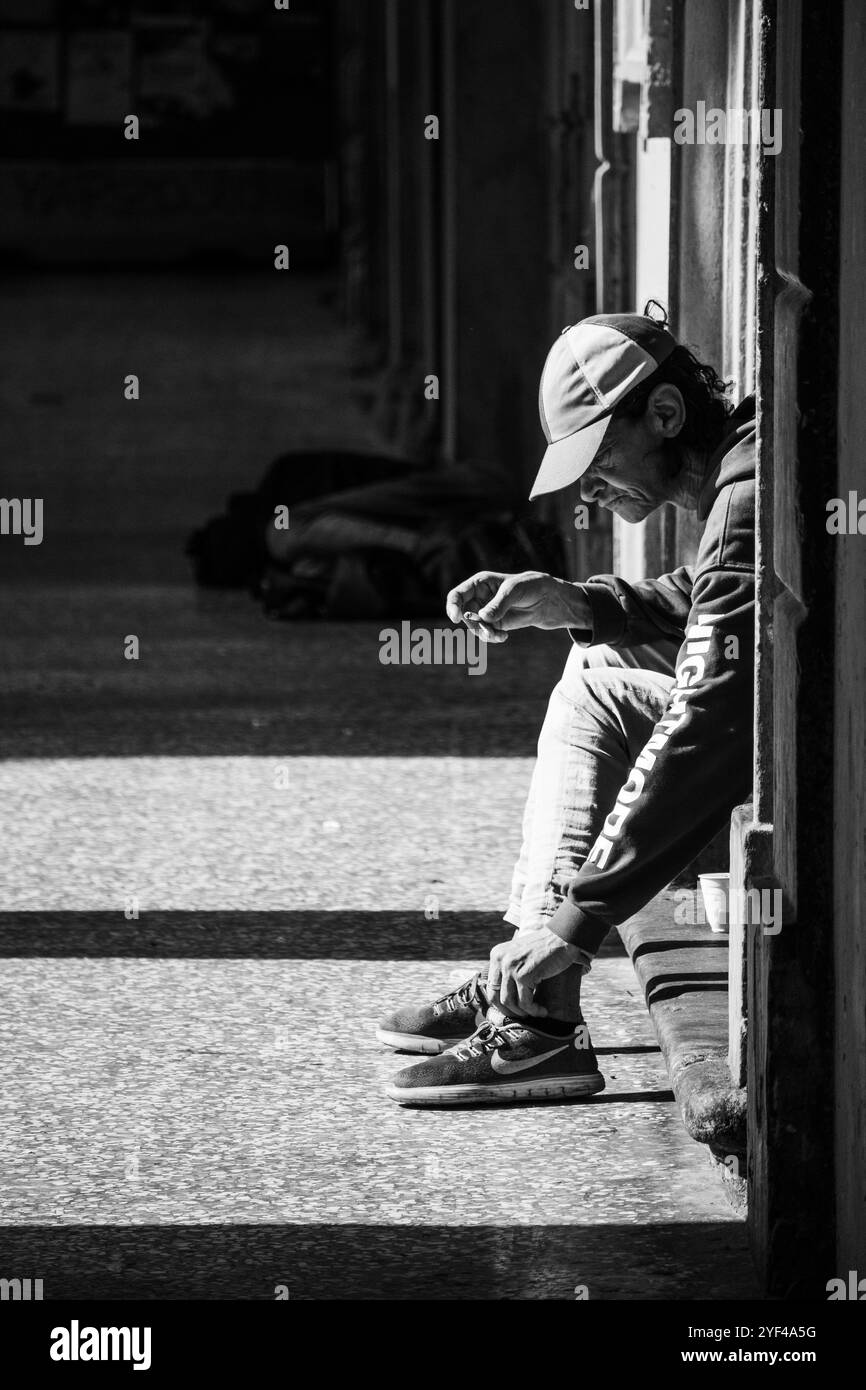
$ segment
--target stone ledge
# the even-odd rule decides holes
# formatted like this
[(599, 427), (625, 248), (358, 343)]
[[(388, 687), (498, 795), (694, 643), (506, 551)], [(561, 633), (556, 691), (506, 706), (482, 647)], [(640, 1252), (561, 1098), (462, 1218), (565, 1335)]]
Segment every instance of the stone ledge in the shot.
[(673, 919), (677, 900), (669, 888), (618, 929), (641, 985), (687, 1132), (694, 1140), (710, 1145), (717, 1156), (728, 1155), (745, 1169), (746, 1131), (746, 1091), (733, 1083), (728, 1065), (728, 935), (712, 933), (708, 925), (680, 925)]

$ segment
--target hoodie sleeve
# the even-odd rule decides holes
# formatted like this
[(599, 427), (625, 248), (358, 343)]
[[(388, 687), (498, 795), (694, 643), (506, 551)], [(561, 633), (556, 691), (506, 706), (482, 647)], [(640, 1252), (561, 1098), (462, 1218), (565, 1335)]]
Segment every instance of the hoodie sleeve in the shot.
[(569, 629), (570, 635), (577, 645), (586, 646), (600, 644), (629, 647), (655, 642), (664, 639), (682, 641), (692, 603), (693, 569), (684, 566), (655, 580), (646, 580), (631, 584), (613, 575), (595, 576), (579, 586), (590, 606), (592, 617), (592, 629)]
[[(676, 682), (664, 714), (635, 762), (588, 856), (548, 926), (564, 940), (591, 953), (597, 951), (610, 927), (622, 923), (658, 893), (721, 829), (734, 806), (748, 797), (752, 775), (754, 640), (754, 524), (732, 527), (735, 544), (726, 546), (727, 521), (699, 554), (684, 640), (677, 659)], [(749, 489), (753, 509), (754, 483), (737, 483), (740, 519), (748, 515)], [(731, 515), (730, 497), (725, 515)]]

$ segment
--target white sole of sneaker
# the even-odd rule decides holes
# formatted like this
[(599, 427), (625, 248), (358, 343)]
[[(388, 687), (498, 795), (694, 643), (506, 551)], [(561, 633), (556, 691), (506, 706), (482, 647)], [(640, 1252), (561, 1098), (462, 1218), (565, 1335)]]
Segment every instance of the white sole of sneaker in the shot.
[(531, 1099), (552, 1099), (595, 1094), (605, 1089), (605, 1080), (599, 1071), (579, 1076), (557, 1080), (530, 1080), (486, 1086), (476, 1085), (458, 1085), (408, 1088), (389, 1085), (385, 1089), (388, 1097), (403, 1105), (461, 1105), (488, 1104)]
[(467, 1035), (446, 1039), (434, 1039), (418, 1035), (404, 1034), (377, 1029), (376, 1034), (377, 1039), (387, 1047), (404, 1052), (427, 1055), (438, 1055), (445, 1051), (449, 1048), (465, 1041)]

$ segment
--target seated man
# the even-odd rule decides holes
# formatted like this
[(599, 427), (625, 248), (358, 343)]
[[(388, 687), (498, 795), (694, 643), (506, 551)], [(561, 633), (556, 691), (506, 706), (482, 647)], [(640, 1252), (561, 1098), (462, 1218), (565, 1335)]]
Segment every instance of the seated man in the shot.
[(604, 1088), (581, 1010), (581, 983), (609, 929), (634, 914), (691, 862), (750, 791), (752, 762), (754, 606), (754, 399), (732, 410), (724, 383), (652, 318), (636, 315), (595, 316), (565, 330), (549, 353), (541, 379), (540, 410), (548, 447), (531, 496), (579, 484), (581, 495), (635, 524), (666, 502), (696, 512), (704, 526), (695, 565), (634, 585), (609, 575), (574, 584), (545, 574), (477, 574), (449, 593), (446, 612), (490, 641), (504, 641), (518, 627), (566, 628), (575, 642), (542, 726), (506, 920), (517, 932), (492, 949), (488, 969), (427, 1006), (401, 1008), (383, 1021), (376, 1036), (392, 1049), (428, 1055), (395, 1075), (387, 1093), (402, 1105), (463, 1104), (589, 1095)]

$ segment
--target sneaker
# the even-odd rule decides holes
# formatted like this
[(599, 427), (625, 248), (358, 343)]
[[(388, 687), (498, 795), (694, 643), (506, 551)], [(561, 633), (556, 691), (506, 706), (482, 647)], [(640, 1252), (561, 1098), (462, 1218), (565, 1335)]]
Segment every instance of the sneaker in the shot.
[(484, 988), (484, 981), (480, 972), (456, 989), (428, 1005), (400, 1009), (383, 1019), (376, 1032), (378, 1040), (392, 1049), (431, 1055), (436, 1055), (469, 1037), (484, 1020), (489, 1001)]
[(416, 1064), (397, 1073), (385, 1091), (388, 1096), (402, 1105), (469, 1105), (528, 1100), (540, 1100), (591, 1095), (605, 1089), (585, 1024), (579, 1024), (574, 1034), (563, 1037), (546, 1034), (523, 1019), (512, 1018), (491, 1005), (484, 1022), (470, 1038), (440, 1056)]

